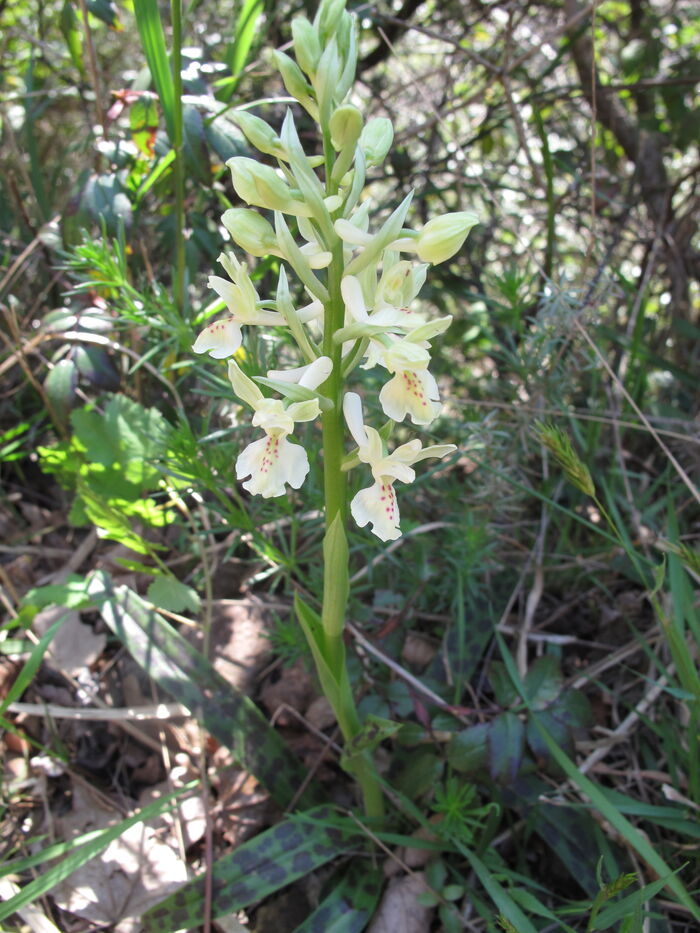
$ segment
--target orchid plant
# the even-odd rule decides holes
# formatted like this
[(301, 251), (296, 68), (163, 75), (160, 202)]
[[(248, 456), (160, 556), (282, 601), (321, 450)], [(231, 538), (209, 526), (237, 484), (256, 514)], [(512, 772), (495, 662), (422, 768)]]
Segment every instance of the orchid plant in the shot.
[[(218, 259), (228, 277), (210, 276), (209, 283), (228, 309), (228, 316), (207, 325), (194, 342), (193, 351), (228, 360), (228, 374), (234, 394), (253, 411), (252, 424), (265, 433), (238, 454), (235, 474), (249, 493), (274, 498), (301, 487), (310, 469), (307, 451), (292, 438), (296, 423), (321, 420), (325, 513), (323, 608), (320, 615), (300, 599), (296, 600), (297, 615), (312, 649), (322, 687), (332, 705), (346, 743), (345, 764), (360, 783), (368, 816), (379, 816), (383, 810), (380, 787), (355, 706), (346, 671), (343, 632), (349, 589), (347, 532), (349, 472), (355, 468), (371, 473), (370, 485), (359, 489), (348, 509), (359, 528), (367, 527), (384, 542), (401, 536), (399, 510), (394, 483), (412, 483), (418, 461), (447, 456), (455, 445), (423, 446), (417, 438), (388, 451), (389, 440), (395, 421), (427, 426), (440, 414), (439, 389), (429, 369), (431, 342), (450, 325), (450, 315), (434, 319), (411, 307), (423, 284), (430, 265), (448, 260), (458, 252), (478, 218), (471, 212), (454, 212), (432, 219), (418, 231), (405, 227), (412, 193), (380, 224), (373, 219), (371, 199), (363, 199), (367, 169), (382, 164), (393, 142), (392, 122), (379, 116), (365, 123), (360, 110), (349, 101), (357, 63), (356, 25), (343, 0), (323, 0), (312, 23), (301, 15), (291, 22), (295, 60), (279, 51), (272, 55), (287, 90), (318, 124), (322, 153), (305, 153), (290, 109), (278, 133), (262, 119), (243, 109), (234, 116), (249, 143), (276, 164), (236, 156), (228, 161), (236, 194), (250, 207), (227, 210), (221, 219), (235, 245), (252, 257), (275, 256), (281, 260), (275, 300), (260, 300), (246, 266), (230, 251)], [(298, 348), (302, 366), (248, 378), (233, 358), (241, 348), (244, 327), (287, 328)], [(355, 369), (379, 367), (389, 374), (377, 399), (388, 421), (380, 430), (365, 423), (361, 395), (349, 389)], [(296, 308), (289, 289), (287, 268), (293, 271), (308, 296), (308, 304)], [(271, 221), (253, 207), (273, 213)]]

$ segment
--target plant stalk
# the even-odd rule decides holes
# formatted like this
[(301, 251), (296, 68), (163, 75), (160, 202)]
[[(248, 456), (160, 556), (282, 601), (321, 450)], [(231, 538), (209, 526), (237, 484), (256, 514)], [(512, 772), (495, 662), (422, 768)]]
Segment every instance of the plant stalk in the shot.
[(175, 204), (175, 261), (173, 273), (173, 301), (181, 317), (184, 318), (186, 307), (185, 282), (186, 272), (185, 249), (185, 227), (184, 188), (185, 180), (183, 156), (183, 119), (182, 96), (182, 58), (181, 54), (182, 44), (182, 17), (181, 0), (171, 0), (171, 14), (173, 38), (172, 43), (171, 64), (174, 95), (173, 118), (173, 136), (172, 143), (175, 156), (173, 164), (173, 180)]
[[(331, 358), (333, 365), (332, 372), (322, 389), (323, 393), (333, 401), (333, 408), (322, 415), (325, 518), (327, 540), (333, 523), (338, 517), (344, 531), (347, 525), (347, 473), (342, 470), (344, 451), (342, 346), (334, 342), (333, 335), (344, 325), (345, 307), (340, 288), (344, 267), (342, 242), (338, 239), (332, 249), (333, 258), (328, 271), (329, 299), (324, 311), (323, 353)], [(347, 596), (339, 597), (333, 581), (348, 581), (348, 548), (332, 548), (324, 549), (324, 596), (322, 614), (325, 637), (326, 658), (334, 673), (337, 683), (347, 682), (345, 648), (343, 637), (347, 607)], [(352, 772), (361, 787), (366, 816), (379, 819), (383, 816), (383, 799), (381, 789), (370, 753), (364, 751), (352, 756)], [(361, 726), (351, 691), (338, 689), (335, 704), (330, 697), (346, 746), (359, 734)], [(327, 179), (332, 169), (330, 147), (325, 145)]]

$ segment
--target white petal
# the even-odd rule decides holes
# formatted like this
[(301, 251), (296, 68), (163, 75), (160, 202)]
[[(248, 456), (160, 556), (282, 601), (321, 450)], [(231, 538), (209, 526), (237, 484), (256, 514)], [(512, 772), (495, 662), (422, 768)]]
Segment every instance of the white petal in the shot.
[(294, 420), (290, 411), (284, 407), (282, 400), (262, 397), (254, 403), (255, 413), (252, 420), (253, 426), (262, 427), (269, 434), (286, 435), (292, 432), (294, 428)]
[(239, 480), (251, 476), (242, 486), (252, 494), (259, 494), (266, 498), (284, 495), (286, 483), (296, 489), (301, 486), (309, 470), (308, 457), (303, 447), (292, 444), (283, 437), (272, 437), (266, 436), (248, 446), (238, 457), (236, 463), (236, 475)]
[(429, 424), (436, 418), (440, 411), (439, 395), (435, 381), (428, 371), (400, 371), (382, 388), (379, 398), (384, 413), (395, 421), (402, 421), (408, 413), (414, 424)]
[(376, 483), (371, 487), (361, 490), (353, 499), (351, 503), (351, 513), (360, 528), (371, 522), (373, 533), (384, 541), (394, 540), (401, 535), (399, 525), (400, 515), (393, 486), (389, 483)]
[(321, 356), (309, 364), (284, 370), (270, 370), (267, 374), (268, 378), (280, 382), (295, 383), (301, 386), (314, 390), (326, 380), (332, 371), (332, 362), (330, 357)]
[(207, 326), (198, 336), (192, 348), (194, 352), (199, 353), (209, 352), (214, 359), (223, 359), (234, 354), (240, 348), (242, 340), (241, 328), (233, 318), (229, 318), (217, 321)]
[(353, 438), (360, 448), (365, 447), (368, 443), (368, 439), (363, 422), (362, 402), (360, 396), (356, 393), (352, 392), (348, 392), (344, 394), (343, 405), (343, 410), (346, 422)]
[(360, 281), (354, 276), (345, 276), (341, 281), (341, 291), (345, 306), (347, 311), (354, 320), (360, 322), (367, 321), (369, 317), (365, 304)]
[(299, 381), (299, 385), (314, 390), (327, 380), (331, 373), (333, 368), (332, 360), (326, 356), (321, 356), (309, 364)]
[(364, 246), (371, 242), (373, 238), (371, 234), (360, 229), (349, 221), (344, 219), (337, 219), (334, 225), (335, 230), (339, 237), (345, 242), (353, 245)]
[(308, 321), (315, 320), (323, 314), (324, 308), (323, 304), (319, 300), (315, 300), (310, 303), (297, 310), (297, 317), (301, 323), (307, 323)]
[(309, 257), (308, 258), (310, 268), (315, 270), (327, 268), (331, 264), (333, 256), (330, 251), (319, 250)]
[(427, 458), (442, 458), (457, 450), (457, 446), (453, 444), (447, 444), (443, 445), (432, 445), (420, 450), (412, 462), (414, 463)]
[(239, 311), (244, 302), (244, 297), (239, 286), (228, 280), (216, 275), (210, 275), (208, 278), (208, 286), (215, 291), (224, 301), (232, 314)]

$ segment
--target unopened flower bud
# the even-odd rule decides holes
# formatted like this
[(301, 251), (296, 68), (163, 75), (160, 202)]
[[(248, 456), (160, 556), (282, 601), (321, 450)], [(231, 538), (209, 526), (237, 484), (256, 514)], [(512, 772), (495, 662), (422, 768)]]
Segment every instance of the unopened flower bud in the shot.
[(325, 45), (335, 32), (345, 9), (345, 0), (322, 0), (317, 12), (314, 22), (318, 29), (321, 41)]
[(310, 210), (303, 200), (295, 199), (289, 186), (276, 172), (273, 168), (246, 157), (233, 157), (225, 163), (230, 168), (236, 193), (248, 204), (286, 213), (310, 216)]
[(362, 131), (363, 122), (361, 113), (356, 107), (350, 104), (345, 104), (334, 111), (330, 120), (331, 141), (337, 152), (346, 149), (354, 149)]
[(271, 254), (275, 254), (279, 249), (274, 230), (270, 223), (256, 211), (243, 208), (235, 208), (225, 211), (222, 217), (222, 221), (234, 242), (244, 250), (254, 256), (261, 257)]
[(305, 16), (297, 16), (292, 21), (292, 31), (295, 57), (301, 69), (310, 77), (314, 76), (322, 52), (317, 31)]
[(277, 134), (264, 120), (246, 111), (239, 111), (231, 115), (232, 119), (240, 128), (250, 143), (261, 152), (280, 158), (285, 158), (285, 151)]
[(478, 218), (476, 214), (470, 211), (448, 213), (430, 220), (422, 229), (413, 243), (413, 248), (422, 261), (437, 264), (452, 258), (460, 249), (472, 227), (478, 223)]
[(273, 57), (275, 64), (282, 77), (285, 87), (289, 94), (302, 104), (310, 113), (313, 111), (314, 103), (312, 96), (313, 90), (307, 82), (300, 68), (293, 59), (281, 52), (274, 50)]
[(359, 143), (365, 154), (367, 165), (378, 165), (382, 163), (392, 145), (393, 139), (393, 127), (391, 122), (388, 118), (378, 117), (369, 120), (361, 133)]

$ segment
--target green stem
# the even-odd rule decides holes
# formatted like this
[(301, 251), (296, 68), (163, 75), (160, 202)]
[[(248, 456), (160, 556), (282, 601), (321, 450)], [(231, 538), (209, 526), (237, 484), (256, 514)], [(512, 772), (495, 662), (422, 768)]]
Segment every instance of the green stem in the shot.
[(171, 0), (171, 13), (173, 36), (171, 63), (172, 68), (174, 96), (173, 119), (173, 137), (172, 142), (175, 155), (173, 166), (173, 178), (175, 202), (175, 258), (173, 292), (173, 301), (182, 318), (185, 314), (185, 274), (186, 270), (185, 253), (185, 226), (184, 191), (185, 180), (183, 156), (183, 125), (181, 60), (182, 34), (181, 0)]
[[(342, 470), (344, 451), (343, 395), (344, 383), (341, 345), (334, 343), (333, 336), (344, 324), (345, 308), (340, 288), (344, 267), (342, 242), (338, 239), (332, 247), (333, 258), (328, 270), (328, 286), (329, 298), (324, 311), (323, 353), (331, 358), (333, 365), (332, 373), (320, 391), (333, 401), (333, 408), (322, 414), (323, 453), (326, 541), (330, 544), (333, 539), (331, 528), (337, 517), (344, 532), (347, 522), (347, 473)], [(347, 546), (324, 546), (324, 594), (322, 615), (324, 631), (325, 660), (333, 672), (337, 684), (347, 683), (345, 652), (343, 635), (347, 606), (348, 553)], [(353, 756), (353, 773), (360, 786), (367, 816), (379, 819), (383, 816), (383, 799), (381, 789), (370, 753)], [(346, 745), (359, 734), (361, 726), (350, 688), (336, 691), (334, 709)], [(332, 167), (332, 150), (326, 143), (326, 178), (330, 179)]]

